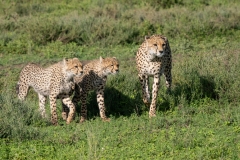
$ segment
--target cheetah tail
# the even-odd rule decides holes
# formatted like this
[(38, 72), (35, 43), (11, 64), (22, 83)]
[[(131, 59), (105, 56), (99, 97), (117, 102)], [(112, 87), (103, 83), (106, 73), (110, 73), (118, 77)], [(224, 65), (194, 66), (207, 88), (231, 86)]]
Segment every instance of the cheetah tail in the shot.
[(16, 89), (16, 94), (19, 94), (19, 84), (17, 82)]

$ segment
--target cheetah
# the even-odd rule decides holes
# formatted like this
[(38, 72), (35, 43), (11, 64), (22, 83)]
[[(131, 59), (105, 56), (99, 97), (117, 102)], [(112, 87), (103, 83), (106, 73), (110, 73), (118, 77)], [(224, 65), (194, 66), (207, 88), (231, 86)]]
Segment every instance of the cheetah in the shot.
[[(108, 75), (118, 74), (119, 70), (119, 64), (118, 60), (114, 57), (110, 57), (104, 58), (100, 57), (100, 59), (93, 60), (84, 65), (83, 70), (84, 71), (83, 76), (74, 78), (76, 84), (75, 89), (75, 93), (73, 97), (73, 102), (76, 106), (79, 101), (81, 102), (81, 110), (80, 123), (84, 122), (87, 118), (87, 95), (89, 91), (94, 90), (96, 91), (97, 97), (97, 101), (100, 113), (100, 116), (103, 121), (110, 121), (110, 120), (105, 114), (104, 94), (104, 90)], [(63, 118), (67, 118), (64, 116), (68, 115), (68, 107), (67, 109), (63, 103), (63, 110), (62, 115), (64, 115)]]
[[(149, 115), (150, 118), (156, 116), (156, 103), (160, 82), (160, 77), (163, 73), (165, 75), (166, 83), (166, 85), (168, 89), (168, 91), (170, 91), (172, 79), (171, 71), (172, 67), (172, 63), (171, 50), (169, 44), (169, 43), (166, 37), (159, 35), (153, 35), (149, 37), (145, 37), (145, 40), (141, 45), (138, 50), (136, 54), (136, 62), (138, 71), (138, 75), (141, 85), (142, 89), (143, 101), (145, 105), (150, 106)], [(150, 100), (149, 85), (149, 78), (150, 76), (154, 78), (153, 82), (152, 91), (152, 101)]]
[(50, 100), (51, 116), (51, 122), (53, 125), (57, 125), (56, 101), (57, 99), (61, 99), (64, 104), (70, 109), (69, 115), (67, 121), (67, 125), (72, 121), (75, 111), (75, 105), (71, 102), (70, 96), (74, 90), (75, 84), (73, 80), (74, 77), (80, 77), (83, 73), (83, 67), (81, 63), (77, 57), (72, 59), (64, 59), (61, 61), (46, 68), (42, 68), (42, 67), (36, 64), (32, 63), (27, 64), (22, 70), (20, 74), (19, 80), (16, 87), (16, 91), (19, 99), (23, 101), (26, 97), (30, 86), (38, 93), (39, 101), (39, 109), (43, 118), (47, 117), (46, 116), (45, 109), (45, 103), (48, 95)]

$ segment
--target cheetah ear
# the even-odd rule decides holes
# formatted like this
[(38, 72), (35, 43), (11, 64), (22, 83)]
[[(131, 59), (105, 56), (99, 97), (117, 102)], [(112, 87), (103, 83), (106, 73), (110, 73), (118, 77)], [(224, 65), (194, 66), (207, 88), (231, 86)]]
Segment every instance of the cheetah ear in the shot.
[(145, 36), (145, 40), (149, 39), (151, 37), (149, 36)]
[(104, 58), (103, 59), (100, 55), (100, 63), (102, 63), (102, 62)]
[(68, 64), (69, 59), (68, 58), (64, 58), (63, 61), (63, 62), (65, 66), (67, 62)]
[(72, 59), (73, 62), (79, 61), (79, 59), (75, 57), (75, 58)]
[(168, 41), (167, 37), (163, 36), (160, 37), (166, 42)]
[(150, 39), (150, 36), (145, 36), (146, 45), (148, 46), (148, 42), (147, 39)]
[(115, 57), (113, 57), (113, 59), (118, 59)]

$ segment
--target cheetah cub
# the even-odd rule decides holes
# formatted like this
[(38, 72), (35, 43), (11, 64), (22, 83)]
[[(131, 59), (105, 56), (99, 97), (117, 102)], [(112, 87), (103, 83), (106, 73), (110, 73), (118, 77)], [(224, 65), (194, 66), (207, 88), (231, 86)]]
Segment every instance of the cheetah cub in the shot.
[(72, 121), (75, 111), (75, 105), (71, 102), (70, 96), (72, 93), (75, 85), (73, 79), (75, 77), (79, 77), (83, 72), (83, 67), (81, 62), (76, 58), (71, 59), (64, 59), (61, 61), (46, 68), (43, 68), (35, 64), (31, 63), (28, 64), (22, 69), (16, 89), (18, 96), (19, 100), (24, 100), (28, 92), (30, 86), (38, 93), (39, 101), (39, 107), (42, 117), (46, 117), (45, 108), (45, 102), (48, 95), (50, 100), (51, 114), (51, 121), (54, 126), (58, 124), (57, 120), (56, 103), (56, 99), (61, 99), (64, 104), (69, 108), (70, 112), (67, 121), (67, 125)]
[[(73, 99), (74, 104), (76, 105), (80, 100), (81, 104), (81, 114), (80, 123), (85, 121), (87, 118), (87, 95), (89, 91), (94, 90), (96, 91), (97, 95), (97, 101), (100, 112), (100, 117), (101, 117), (103, 121), (109, 121), (110, 119), (106, 117), (105, 113), (104, 94), (104, 90), (107, 79), (108, 76), (119, 72), (119, 64), (118, 60), (114, 57), (110, 57), (104, 58), (100, 57), (100, 59), (94, 60), (91, 61), (84, 65), (83, 70), (84, 71), (83, 76), (74, 78), (76, 84), (75, 89), (75, 93)], [(68, 108), (66, 108), (64, 104), (63, 107), (63, 111), (62, 115), (68, 115)]]
[[(169, 44), (169, 43), (166, 37), (159, 35), (153, 35), (149, 37), (146, 37), (144, 42), (142, 43), (137, 52), (136, 56), (136, 60), (138, 72), (138, 76), (142, 87), (143, 102), (147, 105), (149, 106), (150, 105), (149, 117), (152, 117), (156, 116), (156, 103), (160, 82), (160, 77), (163, 73), (165, 76), (167, 89), (170, 90), (172, 79), (171, 71), (172, 67), (172, 63), (171, 50)], [(152, 100), (150, 100), (149, 85), (149, 76), (154, 77), (154, 80), (152, 88)]]

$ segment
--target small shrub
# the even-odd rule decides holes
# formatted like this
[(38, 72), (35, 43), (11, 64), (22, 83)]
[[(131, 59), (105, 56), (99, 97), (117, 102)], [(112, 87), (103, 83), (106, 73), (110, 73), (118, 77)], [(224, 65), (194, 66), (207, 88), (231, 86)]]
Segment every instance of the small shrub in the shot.
[(16, 98), (16, 97), (9, 93), (5, 93), (4, 96), (2, 93), (0, 96), (0, 112), (5, 114), (0, 114), (0, 120), (1, 118), (0, 124), (1, 128), (0, 129), (0, 138), (12, 138), (21, 140), (28, 139), (35, 139), (39, 135), (39, 131), (33, 127), (29, 127), (29, 125), (31, 125), (37, 121), (38, 117), (34, 112), (34, 110), (23, 103), (20, 103)]

